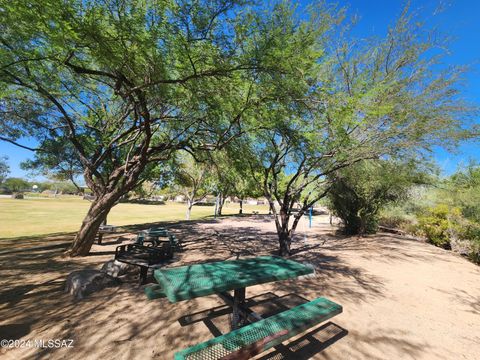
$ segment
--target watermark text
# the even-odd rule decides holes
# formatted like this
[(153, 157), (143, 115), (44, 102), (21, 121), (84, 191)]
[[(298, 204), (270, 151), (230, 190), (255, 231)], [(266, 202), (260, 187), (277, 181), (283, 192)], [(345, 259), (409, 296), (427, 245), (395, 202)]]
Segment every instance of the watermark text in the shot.
[(68, 348), (74, 348), (74, 340), (70, 339), (26, 339), (28, 340), (19, 339), (15, 340), (11, 339), (2, 339), (0, 342), (0, 348), (40, 348), (45, 349)]

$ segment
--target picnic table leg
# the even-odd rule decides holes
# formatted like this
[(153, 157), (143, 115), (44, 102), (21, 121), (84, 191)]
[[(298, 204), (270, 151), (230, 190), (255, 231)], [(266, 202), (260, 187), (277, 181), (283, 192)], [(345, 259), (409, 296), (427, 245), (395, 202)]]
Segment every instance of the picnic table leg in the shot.
[(139, 281), (140, 285), (142, 285), (146, 283), (148, 271), (148, 267), (146, 266), (140, 266), (140, 277)]
[(245, 324), (245, 320), (241, 313), (241, 311), (240, 307), (243, 307), (245, 303), (245, 299), (246, 289), (244, 288), (234, 289), (233, 303), (232, 310), (233, 308), (232, 317), (232, 321), (231, 326), (232, 330), (239, 328)]
[[(234, 304), (234, 297), (226, 292), (222, 292), (217, 294), (226, 304), (232, 308), (232, 321), (233, 319), (233, 311), (234, 307), (236, 308), (236, 312), (242, 320), (240, 322), (242, 326), (248, 323), (252, 323), (264, 319), (260, 315), (256, 313), (247, 307), (245, 301), (241, 302), (237, 302), (235, 307)], [(243, 294), (243, 298), (245, 299), (245, 294)], [(231, 324), (233, 328), (233, 320)]]
[(98, 233), (98, 242), (97, 240), (98, 245), (101, 245), (102, 243), (103, 233)]

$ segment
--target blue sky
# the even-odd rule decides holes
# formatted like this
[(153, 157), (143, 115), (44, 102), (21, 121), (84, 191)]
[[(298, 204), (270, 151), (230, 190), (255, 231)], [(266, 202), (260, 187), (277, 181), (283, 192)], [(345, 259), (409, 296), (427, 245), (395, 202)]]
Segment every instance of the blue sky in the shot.
[[(454, 38), (450, 46), (451, 53), (444, 61), (449, 64), (465, 65), (472, 65), (464, 92), (465, 99), (480, 106), (480, 22), (478, 18), (480, 11), (480, 1), (472, 0), (452, 0), (448, 1), (430, 0), (411, 0), (411, 8), (418, 11), (420, 15), (426, 22), (427, 26), (436, 27), (443, 33)], [(402, 11), (405, 1), (397, 0), (350, 0), (348, 1), (339, 1), (340, 5), (348, 7), (350, 15), (355, 14), (359, 16), (359, 21), (354, 30), (354, 35), (358, 37), (379, 36), (385, 36), (388, 27)], [(468, 163), (471, 158), (480, 162), (480, 145), (479, 140), (461, 145), (457, 152), (453, 154), (439, 148), (435, 150), (434, 157), (445, 174), (450, 174), (460, 165)], [(28, 174), (20, 169), (19, 163), (33, 156), (31, 152), (0, 141), (0, 156), (5, 155), (9, 157), (8, 163), (11, 169), (11, 176), (29, 178)], [(436, 11), (439, 6), (444, 10), (440, 12)], [(32, 142), (27, 142), (26, 145), (32, 145)], [(301, 1), (303, 5), (309, 1)]]
[[(450, 53), (444, 60), (445, 64), (460, 65), (470, 65), (471, 69), (468, 74), (463, 94), (464, 99), (480, 107), (480, 22), (478, 16), (480, 12), (480, 1), (474, 0), (411, 0), (411, 9), (416, 11), (425, 22), (427, 27), (436, 27), (440, 33), (453, 38), (449, 45)], [(355, 36), (384, 36), (388, 27), (400, 14), (406, 2), (398, 0), (351, 0), (338, 2), (349, 8), (349, 13), (358, 15), (360, 19), (354, 30)], [(440, 148), (435, 149), (434, 157), (444, 174), (451, 174), (460, 166), (468, 164), (469, 160), (473, 159), (480, 162), (480, 141), (476, 140), (461, 145), (456, 152), (452, 154)]]

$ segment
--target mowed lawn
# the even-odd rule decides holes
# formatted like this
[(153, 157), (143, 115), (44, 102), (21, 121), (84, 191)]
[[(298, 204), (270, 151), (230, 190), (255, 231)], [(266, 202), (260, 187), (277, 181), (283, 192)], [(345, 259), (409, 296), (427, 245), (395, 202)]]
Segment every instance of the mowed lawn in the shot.
[[(67, 197), (65, 198), (31, 198), (19, 200), (0, 198), (0, 239), (77, 231), (91, 203), (79, 197)], [(108, 223), (115, 225), (127, 225), (166, 221), (185, 220), (186, 204), (170, 203), (163, 205), (149, 205), (120, 203), (113, 208), (108, 217)], [(193, 206), (191, 220), (212, 216), (214, 212), (214, 206)], [(268, 213), (267, 206), (244, 205), (244, 213), (258, 211), (262, 213)], [(231, 203), (224, 206), (223, 214), (238, 214), (239, 205)]]

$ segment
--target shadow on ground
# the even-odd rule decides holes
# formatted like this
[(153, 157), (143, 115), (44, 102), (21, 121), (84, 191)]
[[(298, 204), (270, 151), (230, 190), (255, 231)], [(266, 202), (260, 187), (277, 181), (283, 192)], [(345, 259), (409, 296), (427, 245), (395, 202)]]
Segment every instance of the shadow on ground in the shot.
[[(165, 226), (183, 242), (185, 250), (175, 255), (174, 265), (183, 265), (201, 262), (276, 253), (277, 239), (273, 226), (267, 227), (271, 218), (267, 215), (227, 217), (235, 222), (235, 226), (224, 226), (222, 220), (212, 219), (194, 221), (162, 222), (124, 227), (125, 232), (105, 235), (103, 245), (93, 244), (91, 256), (80, 258), (67, 258), (62, 255), (73, 238), (73, 233), (39, 238), (2, 242), (0, 290), (0, 334), (11, 339), (72, 339), (75, 343), (75, 353), (67, 349), (25, 349), (11, 354), (16, 359), (85, 358), (94, 354), (96, 358), (110, 358), (118, 353), (123, 358), (171, 358), (175, 351), (228, 331), (228, 311), (214, 295), (173, 304), (164, 299), (148, 302), (142, 288), (135, 284), (125, 283), (117, 287), (105, 289), (80, 301), (73, 301), (64, 291), (64, 281), (71, 271), (87, 268), (100, 268), (103, 263), (111, 259), (116, 246), (133, 241), (137, 231), (153, 226)], [(306, 242), (301, 239), (293, 244), (293, 259), (314, 265), (316, 272), (315, 276), (268, 284), (259, 295), (254, 293), (249, 301), (255, 310), (268, 316), (278, 311), (321, 296), (359, 303), (372, 302), (387, 297), (384, 278), (352, 265), (341, 257), (344, 253), (382, 258), (382, 251), (390, 251), (391, 257), (379, 261), (424, 261), (429, 255), (429, 249), (415, 256), (413, 250), (401, 245), (403, 241), (414, 241), (390, 235), (391, 241), (383, 242), (376, 237), (354, 238), (339, 237), (328, 228), (319, 234), (310, 234)], [(361, 344), (367, 343), (397, 347), (414, 359), (429, 347), (422, 343), (408, 340), (403, 333), (383, 329), (379, 332), (358, 332), (347, 330), (348, 319), (342, 318), (317, 327), (286, 345), (278, 346), (261, 359), (306, 359), (316, 356), (330, 358), (325, 354), (332, 346), (348, 339), (354, 352), (361, 358), (375, 358)], [(478, 300), (461, 293), (465, 303), (478, 312)]]

